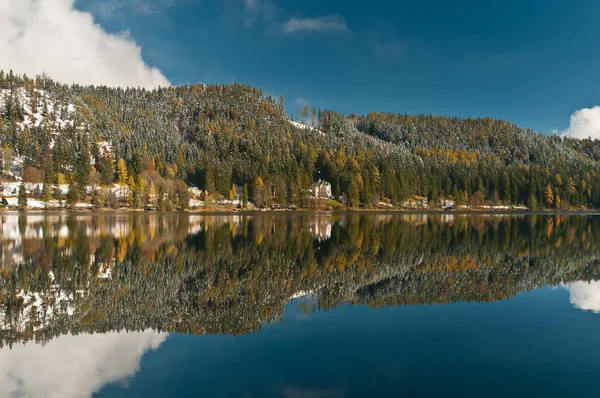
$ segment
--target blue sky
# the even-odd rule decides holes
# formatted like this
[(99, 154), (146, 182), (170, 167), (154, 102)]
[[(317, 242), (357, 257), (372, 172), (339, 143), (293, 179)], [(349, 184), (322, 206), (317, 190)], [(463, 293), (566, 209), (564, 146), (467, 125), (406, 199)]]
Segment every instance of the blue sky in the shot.
[(105, 31), (115, 33), (126, 31), (141, 48), (145, 62), (160, 69), (172, 84), (239, 82), (263, 88), (266, 92), (284, 96), (289, 114), (304, 103), (345, 113), (363, 113), (374, 110), (404, 113), (426, 113), (459, 116), (489, 116), (508, 120), (539, 131), (564, 130), (569, 124), (569, 117), (575, 110), (598, 105), (600, 89), (600, 2), (583, 0), (570, 2), (553, 0), (457, 1), (402, 1), (232, 0), (112, 0), (108, 1), (80, 0), (74, 4), (79, 10), (90, 12)]

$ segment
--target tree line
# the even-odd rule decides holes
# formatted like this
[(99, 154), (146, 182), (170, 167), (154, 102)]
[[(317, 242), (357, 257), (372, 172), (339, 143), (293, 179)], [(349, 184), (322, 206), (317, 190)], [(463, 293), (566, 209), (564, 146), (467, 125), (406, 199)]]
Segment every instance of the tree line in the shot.
[[(207, 206), (227, 198), (264, 207), (276, 203), (294, 204), (305, 209), (316, 206), (309, 193), (311, 184), (320, 179), (331, 182), (334, 200), (319, 204), (336, 208), (376, 208), (383, 203), (402, 208), (410, 198), (419, 197), (433, 205), (441, 198), (454, 200), (458, 205), (525, 205), (532, 209), (600, 208), (600, 143), (596, 140), (580, 140), (540, 134), (501, 120), (378, 113), (345, 116), (335, 112), (306, 107), (299, 112), (302, 126), (290, 123), (283, 98), (276, 99), (256, 88), (238, 84), (222, 85), (197, 85), (162, 88), (153, 90), (96, 86), (62, 85), (45, 76), (33, 78), (0, 71), (0, 177), (6, 181), (20, 174), (24, 183), (43, 184), (34, 195), (46, 202), (54, 200), (68, 207), (81, 200), (92, 202), (96, 208), (143, 207), (150, 203), (160, 209), (184, 209), (190, 197), (186, 187), (198, 187)], [(112, 189), (115, 183), (125, 188), (121, 196)], [(58, 185), (69, 185), (68, 193), (61, 192)]]

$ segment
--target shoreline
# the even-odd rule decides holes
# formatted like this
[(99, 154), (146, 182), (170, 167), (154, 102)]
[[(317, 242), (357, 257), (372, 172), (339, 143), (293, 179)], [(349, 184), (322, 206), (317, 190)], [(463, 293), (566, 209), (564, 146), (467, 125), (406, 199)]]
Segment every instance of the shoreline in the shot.
[(433, 210), (376, 209), (355, 209), (333, 210), (318, 210), (302, 209), (294, 211), (275, 211), (220, 209), (189, 209), (181, 211), (176, 210), (168, 211), (147, 211), (140, 209), (133, 209), (123, 208), (121, 209), (31, 209), (23, 211), (15, 210), (0, 210), (0, 215), (22, 215), (57, 214), (102, 214), (117, 213), (124, 214), (128, 213), (143, 214), (188, 214), (192, 215), (197, 214), (204, 215), (225, 214), (229, 215), (233, 214), (242, 215), (277, 215), (310, 214), (325, 215), (348, 214), (388, 214), (443, 215), (486, 215), (490, 214), (495, 215), (600, 215), (600, 210), (591, 209), (583, 210), (510, 210), (476, 209), (455, 211)]

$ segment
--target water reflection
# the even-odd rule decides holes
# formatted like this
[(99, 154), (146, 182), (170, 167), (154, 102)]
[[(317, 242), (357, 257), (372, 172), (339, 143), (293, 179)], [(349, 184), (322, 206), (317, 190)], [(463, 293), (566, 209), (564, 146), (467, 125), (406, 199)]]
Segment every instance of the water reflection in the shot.
[(317, 300), (305, 303), (307, 312), (325, 310), (345, 304), (366, 304), (373, 307), (470, 301), (487, 302), (506, 299), (539, 286), (564, 284), (570, 292), (572, 305), (584, 310), (600, 311), (599, 276), (598, 246), (600, 225), (596, 216), (481, 216), (408, 214), (272, 215), (229, 215), (129, 214), (1, 216), (0, 255), (0, 346), (30, 341), (48, 342), (60, 336), (119, 331), (145, 331), (240, 335), (259, 330), (263, 325), (281, 319), (285, 304), (292, 298), (314, 291)]
[(145, 352), (157, 349), (167, 335), (149, 331), (128, 333), (84, 334), (76, 336), (60, 336), (43, 346), (34, 344), (18, 345), (9, 350), (3, 350), (0, 362), (0, 395), (10, 397), (33, 397), (66, 398), (89, 397), (106, 384), (122, 381), (136, 373), (139, 369), (140, 359)]
[(570, 303), (576, 308), (587, 311), (591, 311), (595, 313), (600, 313), (600, 281), (593, 281), (589, 282), (573, 282), (562, 286), (570, 292)]

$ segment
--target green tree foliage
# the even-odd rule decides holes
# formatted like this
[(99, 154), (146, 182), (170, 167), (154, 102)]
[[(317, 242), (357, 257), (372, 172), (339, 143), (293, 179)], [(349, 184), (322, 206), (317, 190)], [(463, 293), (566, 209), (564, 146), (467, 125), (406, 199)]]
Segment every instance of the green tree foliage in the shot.
[(19, 187), (18, 198), (18, 211), (22, 211), (26, 210), (27, 206), (27, 197), (26, 188), (24, 183), (21, 183)]
[[(232, 186), (249, 186), (251, 198), (263, 207), (274, 201), (308, 207), (315, 203), (308, 197), (311, 184), (319, 178), (331, 183), (334, 198), (347, 197), (350, 206), (374, 207), (382, 200), (399, 206), (414, 197), (425, 197), (434, 204), (439, 198), (456, 198), (462, 193), (465, 203), (482, 205), (491, 203), (526, 204), (533, 196), (540, 207), (555, 208), (557, 194), (563, 208), (600, 206), (600, 141), (563, 138), (536, 133), (504, 121), (487, 118), (459, 118), (381, 113), (347, 116), (306, 106), (298, 111), (302, 121), (315, 127), (298, 127), (290, 122), (284, 108), (284, 101), (265, 96), (261, 90), (243, 85), (196, 85), (145, 90), (59, 84), (48, 78), (31, 78), (5, 73), (0, 79), (0, 87), (8, 91), (0, 114), (0, 140), (3, 174), (9, 173), (16, 155), (25, 160), (25, 166), (36, 168), (52, 179), (60, 175), (82, 188), (93, 181), (109, 186), (115, 178), (120, 185), (126, 185), (130, 175), (143, 177), (147, 183), (165, 183), (164, 194), (174, 199), (176, 180), (200, 188), (216, 200), (229, 197)], [(17, 94), (19, 89), (25, 90), (28, 100), (37, 102), (47, 115), (39, 125), (20, 126), (26, 108)], [(553, 189), (551, 202), (545, 191), (548, 185)], [(55, 122), (59, 118), (73, 122), (59, 125)], [(263, 180), (263, 188), (257, 189), (257, 177)], [(98, 174), (92, 181), (92, 162)]]
[(42, 190), (42, 199), (44, 203), (44, 206), (47, 210), (50, 201), (52, 198), (52, 189), (50, 184), (45, 182), (43, 185)]
[(242, 208), (244, 209), (248, 209), (249, 195), (248, 185), (246, 184), (245, 183), (243, 187), (242, 198)]

